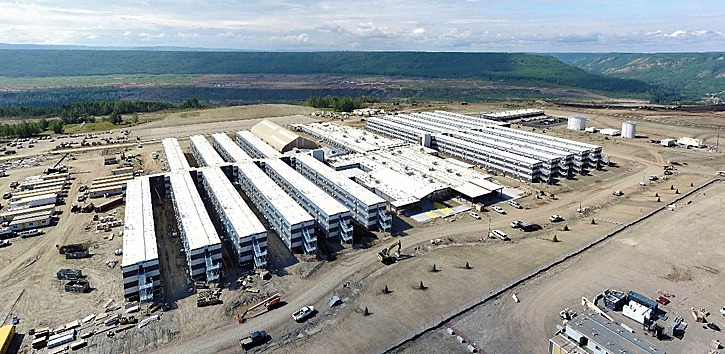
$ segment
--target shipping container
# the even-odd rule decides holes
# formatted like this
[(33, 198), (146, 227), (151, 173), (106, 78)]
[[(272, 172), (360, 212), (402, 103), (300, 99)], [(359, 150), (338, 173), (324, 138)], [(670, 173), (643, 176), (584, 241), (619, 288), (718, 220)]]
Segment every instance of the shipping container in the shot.
[(99, 213), (104, 212), (124, 203), (124, 198), (122, 197), (118, 197), (118, 198), (110, 200), (110, 201), (94, 206), (95, 212)]

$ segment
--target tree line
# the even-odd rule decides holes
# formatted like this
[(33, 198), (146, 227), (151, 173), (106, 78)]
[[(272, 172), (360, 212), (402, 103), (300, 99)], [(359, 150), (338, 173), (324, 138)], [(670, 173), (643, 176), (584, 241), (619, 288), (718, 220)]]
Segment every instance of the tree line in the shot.
[(380, 101), (378, 98), (366, 96), (355, 97), (325, 96), (312, 96), (304, 103), (309, 106), (316, 108), (331, 108), (336, 111), (341, 112), (350, 112), (356, 109), (365, 107), (366, 104), (371, 103), (376, 103)]
[(63, 131), (64, 122), (59, 119), (50, 120), (42, 119), (38, 121), (32, 122), (25, 121), (15, 124), (0, 124), (0, 137), (7, 138), (25, 138), (37, 135), (45, 131), (49, 130), (55, 133), (62, 133)]

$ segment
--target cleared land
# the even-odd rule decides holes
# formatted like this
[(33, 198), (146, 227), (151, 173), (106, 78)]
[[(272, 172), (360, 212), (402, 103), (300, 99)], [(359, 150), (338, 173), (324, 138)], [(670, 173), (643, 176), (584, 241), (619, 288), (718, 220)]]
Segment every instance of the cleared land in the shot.
[[(395, 218), (394, 236), (379, 233), (369, 249), (343, 249), (332, 262), (304, 262), (287, 251), (271, 232), (269, 238), (271, 280), (253, 282), (260, 294), (243, 292), (233, 284), (238, 274), (227, 261), (222, 295), (223, 305), (197, 309), (196, 295), (185, 293), (184, 260), (178, 256), (179, 240), (166, 237), (171, 214), (169, 205), (155, 207), (166, 302), (170, 305), (159, 323), (117, 334), (113, 339), (98, 334), (90, 339), (89, 353), (133, 353), (141, 351), (204, 353), (238, 351), (238, 339), (257, 329), (268, 330), (273, 340), (255, 350), (259, 352), (374, 352), (395, 338), (416, 330), (422, 325), (583, 244), (677, 196), (671, 185), (683, 192), (709, 178), (723, 165), (723, 155), (701, 150), (665, 148), (640, 139), (632, 141), (573, 132), (557, 127), (546, 133), (601, 144), (617, 165), (552, 186), (522, 183), (504, 178), (500, 182), (529, 193), (519, 201), (526, 207), (520, 211), (504, 205), (509, 215), (485, 212), (481, 221), (462, 215), (421, 225), (406, 217)], [(722, 241), (716, 231), (724, 226), (715, 213), (722, 208), (722, 187), (717, 186), (675, 212), (665, 212), (568, 263), (562, 270), (528, 283), (518, 291), (523, 302), (515, 306), (508, 296), (482, 307), (490, 321), (483, 323), (462, 318), (453, 324), (489, 352), (510, 352), (505, 339), (518, 337), (517, 352), (542, 352), (563, 307), (576, 307), (577, 299), (608, 287), (638, 290), (649, 295), (658, 288), (679, 295), (670, 306), (677, 315), (681, 308), (705, 306), (714, 313), (721, 299), (702, 296), (715, 282), (699, 280), (710, 273), (699, 268), (720, 270), (723, 256), (715, 245)], [(104, 266), (122, 242), (118, 237), (110, 241), (84, 229), (92, 214), (69, 214), (70, 202), (75, 199), (79, 184), (109, 173), (111, 166), (102, 166), (102, 157), (121, 146), (73, 149), (76, 160), (67, 160), (76, 177), (58, 226), (46, 229), (47, 234), (33, 239), (13, 239), (12, 247), (0, 249), (0, 278), (9, 283), (0, 290), (4, 311), (21, 316), (20, 332), (43, 326), (54, 327), (101, 311), (107, 297), (122, 302), (120, 271)], [(161, 161), (149, 159), (150, 151), (162, 151), (157, 141), (162, 137), (247, 129), (260, 117), (271, 117), (280, 124), (311, 122), (310, 107), (264, 105), (183, 112), (167, 116), (143, 117), (154, 121), (132, 128), (131, 138), (141, 137), (143, 148), (127, 147), (128, 153), (139, 154), (145, 171), (160, 171)], [(648, 136), (699, 136), (714, 144), (714, 131), (700, 127), (676, 126), (647, 121), (638, 125), (638, 133)], [(87, 294), (64, 293), (54, 274), (59, 268), (81, 266), (95, 290)], [(401, 349), (407, 352), (453, 352), (465, 349), (436, 330)], [(281, 292), (286, 305), (237, 325), (234, 314), (274, 292)], [(54, 244), (92, 242), (94, 256), (83, 261), (66, 260), (55, 250)], [(388, 267), (378, 262), (375, 253), (400, 238), (404, 254), (412, 256)], [(624, 120), (639, 118), (618, 117), (614, 114), (646, 114), (638, 112), (602, 110), (591, 114), (594, 125), (616, 127)], [(6, 192), (9, 181), (40, 173), (57, 157), (52, 155), (33, 168), (11, 171), (0, 187), (0, 192)], [(639, 186), (645, 175), (662, 174), (662, 165), (671, 161), (683, 163), (668, 180)], [(290, 313), (310, 303), (321, 311), (303, 324), (293, 323)], [(507, 226), (516, 219), (540, 223), (545, 229), (525, 234)], [(495, 109), (492, 105), (419, 107), (415, 109), (444, 109), (473, 113)], [(507, 232), (513, 242), (487, 239), (488, 217), (492, 217), (491, 228)], [(709, 339), (693, 335), (682, 352), (709, 344)], [(690, 274), (692, 281), (672, 282), (663, 278), (670, 274)], [(344, 303), (330, 310), (326, 299), (336, 292)], [(561, 214), (567, 221), (555, 224), (547, 221), (549, 214)], [(581, 217), (575, 210), (581, 205), (591, 210)], [(703, 113), (703, 119), (717, 121), (720, 116)], [(698, 235), (696, 239), (681, 237), (689, 230)], [(20, 352), (30, 352), (27, 336)], [(611, 195), (616, 188), (625, 192), (621, 198)], [(365, 124), (356, 118), (343, 123), (356, 125)], [(642, 265), (631, 272), (625, 269), (627, 264)], [(544, 190), (547, 196), (537, 200), (535, 193)], [(441, 239), (441, 245), (431, 245), (431, 239)], [(386, 284), (393, 293), (381, 294)], [(562, 116), (576, 111), (561, 109)], [(421, 280), (428, 289), (417, 289)], [(473, 269), (461, 269), (468, 261)], [(550, 242), (555, 234), (561, 243)], [(440, 271), (431, 273), (433, 263)], [(571, 231), (559, 230), (566, 224)], [(366, 306), (371, 315), (363, 316)]]

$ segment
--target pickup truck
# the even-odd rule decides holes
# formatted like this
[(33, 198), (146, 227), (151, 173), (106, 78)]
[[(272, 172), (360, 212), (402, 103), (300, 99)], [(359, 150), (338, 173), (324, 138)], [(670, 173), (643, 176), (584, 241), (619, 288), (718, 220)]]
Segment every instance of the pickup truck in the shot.
[(266, 331), (262, 330), (260, 331), (251, 332), (249, 336), (240, 339), (239, 342), (240, 345), (245, 351), (265, 342), (268, 337)]

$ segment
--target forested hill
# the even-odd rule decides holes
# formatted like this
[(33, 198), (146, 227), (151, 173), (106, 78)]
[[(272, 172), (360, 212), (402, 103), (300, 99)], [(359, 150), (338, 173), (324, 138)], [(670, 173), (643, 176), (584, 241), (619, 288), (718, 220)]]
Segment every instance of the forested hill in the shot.
[(614, 93), (639, 94), (651, 91), (651, 86), (640, 81), (615, 78), (591, 74), (562, 62), (553, 56), (509, 53), (441, 53), (419, 52), (191, 52), (63, 50), (0, 50), (0, 77), (39, 77), (126, 74), (325, 74), (333, 75), (413, 77), (428, 78), (478, 79), (521, 85), (535, 85), (541, 83), (565, 87), (579, 88)]
[(639, 53), (601, 53), (593, 54), (563, 53), (553, 55), (563, 61), (581, 68), (591, 73), (613, 77), (639, 80), (661, 87), (664, 101), (683, 100), (701, 100), (705, 98), (718, 97), (725, 100), (725, 53), (657, 53), (653, 54)]

